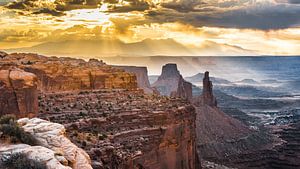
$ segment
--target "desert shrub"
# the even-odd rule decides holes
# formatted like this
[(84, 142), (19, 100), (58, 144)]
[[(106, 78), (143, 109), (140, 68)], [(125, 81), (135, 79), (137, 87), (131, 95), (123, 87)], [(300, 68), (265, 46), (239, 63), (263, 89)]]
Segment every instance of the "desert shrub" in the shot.
[(12, 143), (16, 143), (19, 142), (26, 144), (32, 145), (36, 145), (37, 141), (33, 136), (28, 133), (25, 132), (18, 124), (16, 120), (16, 117), (12, 115), (5, 115), (0, 118), (0, 132), (2, 133), (2, 137), (6, 137), (9, 138)]
[(5, 169), (47, 169), (47, 166), (43, 163), (42, 162), (31, 159), (28, 158), (26, 154), (22, 153), (17, 153), (13, 154), (7, 158), (1, 158), (1, 166)]
[(16, 121), (16, 117), (13, 115), (4, 115), (0, 117), (0, 125), (5, 124), (7, 124), (12, 121)]

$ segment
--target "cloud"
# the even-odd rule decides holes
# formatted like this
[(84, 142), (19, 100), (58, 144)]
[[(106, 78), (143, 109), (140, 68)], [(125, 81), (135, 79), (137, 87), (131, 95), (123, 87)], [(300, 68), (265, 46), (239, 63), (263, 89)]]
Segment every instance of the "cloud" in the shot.
[(6, 5), (7, 8), (12, 9), (23, 10), (31, 12), (33, 14), (43, 14), (41, 13), (50, 14), (56, 16), (64, 15), (64, 11), (67, 11), (77, 9), (82, 9), (97, 8), (101, 4), (101, 0), (16, 0), (12, 2), (11, 2)]
[(155, 22), (162, 23), (166, 21), (171, 22), (180, 22), (192, 25), (198, 27), (205, 26), (230, 28), (253, 29), (269, 30), (274, 29), (283, 29), (300, 25), (300, 5), (287, 3), (281, 3), (273, 1), (265, 1), (261, 2), (256, 0), (244, 0), (238, 1), (234, 0), (228, 1), (224, 1), (218, 0), (209, 2), (203, 1), (196, 1), (180, 0), (182, 1), (162, 4), (163, 8), (159, 8), (155, 10), (147, 11), (146, 15), (150, 22)]

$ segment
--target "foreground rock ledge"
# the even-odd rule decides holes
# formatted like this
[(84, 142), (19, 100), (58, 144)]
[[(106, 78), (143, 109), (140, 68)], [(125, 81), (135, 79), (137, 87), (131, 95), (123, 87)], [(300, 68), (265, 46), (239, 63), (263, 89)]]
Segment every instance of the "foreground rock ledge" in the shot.
[(21, 152), (27, 154), (29, 158), (44, 162), (49, 169), (67, 169), (71, 168), (76, 169), (92, 169), (91, 165), (91, 161), (87, 153), (82, 150), (72, 143), (65, 135), (65, 129), (63, 125), (56, 123), (52, 123), (48, 121), (37, 118), (31, 118), (33, 119), (25, 118), (17, 120), (24, 130), (34, 136), (39, 142), (39, 146), (30, 146), (25, 144), (11, 145), (1, 145), (0, 152), (0, 156)]

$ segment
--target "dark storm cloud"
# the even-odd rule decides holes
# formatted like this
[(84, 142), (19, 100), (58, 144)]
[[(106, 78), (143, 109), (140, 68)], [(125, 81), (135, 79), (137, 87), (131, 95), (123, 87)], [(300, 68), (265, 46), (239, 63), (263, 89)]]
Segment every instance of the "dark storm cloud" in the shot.
[(175, 0), (167, 2), (163, 1), (156, 3), (149, 0), (76, 0), (56, 0), (52, 3), (45, 3), (45, 0), (17, 0), (5, 5), (9, 8), (21, 11), (28, 11), (32, 14), (40, 14), (42, 13), (57, 16), (63, 15), (65, 11), (76, 9), (96, 8), (106, 3), (108, 8), (108, 13), (113, 12), (122, 13), (134, 11), (142, 12), (146, 17), (148, 23), (179, 22), (192, 25), (197, 27), (202, 26), (222, 27), (231, 28), (259, 29), (263, 30), (280, 29), (299, 26), (300, 22), (300, 0), (271, 0), (267, 1), (249, 0)]
[(56, 0), (53, 2), (49, 2), (42, 0), (16, 0), (12, 2), (11, 2), (6, 5), (7, 8), (12, 9), (24, 10), (27, 11), (32, 12), (32, 14), (42, 14), (40, 13), (50, 14), (56, 16), (62, 15), (64, 11), (67, 11), (77, 9), (96, 8), (101, 4), (101, 0)]
[(135, 11), (144, 11), (150, 9), (151, 6), (155, 5), (149, 1), (143, 0), (124, 0), (120, 2), (117, 0), (56, 0), (52, 3), (48, 4), (44, 2), (46, 1), (40, 0), (16, 0), (6, 5), (6, 7), (11, 9), (26, 10), (30, 12), (32, 12), (32, 14), (39, 14), (43, 13), (52, 15), (57, 16), (61, 15), (66, 11), (77, 9), (83, 9), (96, 8), (100, 7), (103, 3), (108, 3), (109, 12), (119, 12), (119, 13)]
[(135, 11), (144, 11), (150, 9), (150, 7), (154, 7), (154, 4), (148, 1), (142, 0), (125, 0), (123, 1), (128, 3), (126, 4), (121, 5), (117, 3), (115, 3), (110, 5), (109, 8), (109, 12), (119, 12), (121, 13)]
[(268, 30), (277, 29), (281, 29), (298, 26), (300, 23), (300, 5), (291, 4), (283, 3), (277, 3), (251, 4), (247, 6), (236, 6), (232, 3), (225, 6), (219, 6), (203, 5), (201, 8), (201, 4), (198, 8), (194, 8), (187, 10), (181, 10), (186, 9), (179, 6), (172, 6), (164, 5), (164, 9), (152, 11), (147, 11), (147, 18), (153, 22), (180, 22), (192, 25), (197, 27), (202, 26), (222, 27), (231, 28), (254, 29)]

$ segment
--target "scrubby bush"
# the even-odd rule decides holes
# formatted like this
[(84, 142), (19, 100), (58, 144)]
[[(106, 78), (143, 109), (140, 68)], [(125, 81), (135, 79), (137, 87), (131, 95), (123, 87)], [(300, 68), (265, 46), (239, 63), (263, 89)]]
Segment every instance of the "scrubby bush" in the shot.
[(36, 145), (37, 141), (33, 136), (28, 133), (25, 132), (18, 124), (16, 120), (16, 117), (12, 115), (5, 115), (0, 118), (0, 133), (2, 133), (1, 138), (5, 137), (7, 138), (13, 143), (21, 142), (22, 143), (32, 145)]
[(7, 158), (1, 158), (1, 162), (0, 164), (3, 168), (4, 169), (47, 169), (47, 166), (43, 163), (42, 162), (31, 159), (28, 158), (26, 154), (22, 153), (17, 153), (13, 154)]

